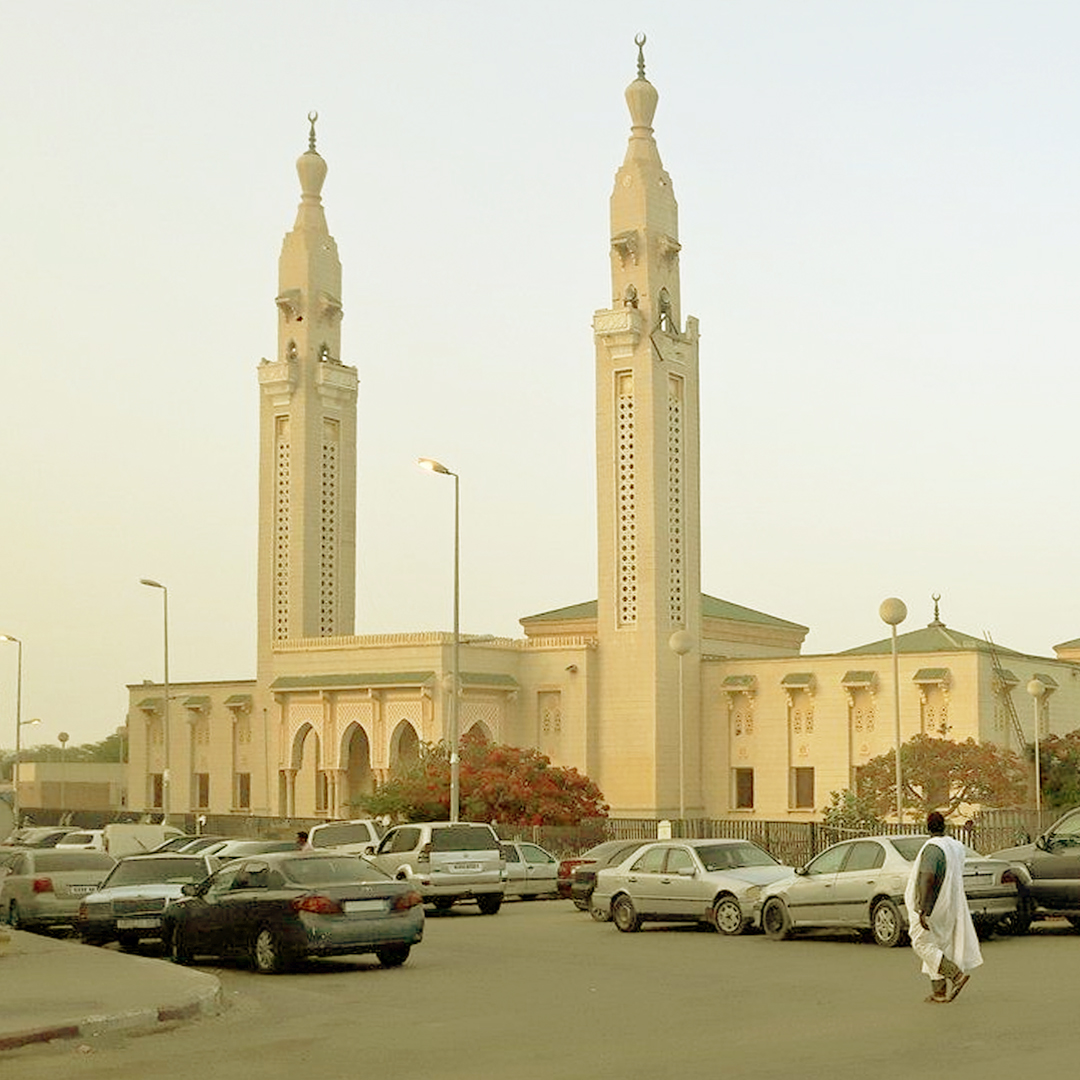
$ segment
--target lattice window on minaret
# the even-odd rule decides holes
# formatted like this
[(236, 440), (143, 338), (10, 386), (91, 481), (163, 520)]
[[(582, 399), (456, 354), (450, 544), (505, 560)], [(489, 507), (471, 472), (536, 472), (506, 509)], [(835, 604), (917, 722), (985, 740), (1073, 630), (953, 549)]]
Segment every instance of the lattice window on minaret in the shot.
[(685, 622), (684, 597), (685, 568), (684, 527), (684, 379), (673, 376), (668, 379), (668, 482), (669, 619), (672, 625), (682, 626)]
[(289, 605), (291, 518), (291, 454), (289, 417), (279, 417), (276, 422), (275, 435), (274, 549), (274, 578), (273, 582), (274, 610), (274, 639), (283, 640), (289, 638)]
[(332, 636), (336, 629), (339, 517), (339, 484), (340, 428), (336, 421), (324, 419), (323, 430), (320, 523), (320, 636)]
[(548, 739), (559, 736), (562, 730), (561, 691), (540, 691), (538, 695), (539, 725), (542, 741), (546, 743)]
[(633, 377), (629, 372), (616, 373), (617, 453), (616, 479), (617, 483), (618, 596), (617, 619), (619, 625), (631, 625), (637, 622), (637, 545), (635, 443), (635, 411)]

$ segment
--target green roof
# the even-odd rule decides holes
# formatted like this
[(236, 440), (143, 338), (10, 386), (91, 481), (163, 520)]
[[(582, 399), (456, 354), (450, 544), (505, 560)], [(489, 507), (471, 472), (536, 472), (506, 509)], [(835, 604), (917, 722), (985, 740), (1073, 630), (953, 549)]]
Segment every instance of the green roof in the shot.
[(202, 695), (194, 695), (186, 698), (184, 702), (185, 707), (191, 709), (198, 709), (207, 707), (210, 703), (210, 697)]
[(917, 683), (929, 683), (940, 682), (948, 678), (950, 673), (948, 668), (924, 668), (918, 670), (913, 677), (913, 681)]
[(234, 706), (251, 705), (253, 699), (251, 694), (235, 694), (226, 699), (225, 704), (227, 707)]
[(861, 686), (872, 685), (877, 677), (875, 671), (856, 670), (852, 670), (845, 673), (840, 683), (845, 686)]
[(814, 682), (814, 675), (811, 673), (793, 673), (785, 674), (781, 681), (781, 686), (800, 687), (806, 687), (811, 686)]
[[(703, 593), (701, 599), (703, 617), (714, 618), (808, 631), (806, 626), (764, 613)], [(551, 622), (597, 618), (598, 604), (596, 600), (556, 609), (523, 618), (520, 622), (553, 621)]]
[[(433, 670), (408, 672), (304, 675), (300, 676), (281, 676), (271, 684), (271, 690), (340, 688), (345, 687), (392, 686), (414, 686), (423, 685), (434, 679), (436, 674)], [(499, 673), (461, 672), (461, 680), (463, 685), (516, 687), (518, 683), (511, 676)]]
[[(990, 652), (991, 646), (985, 639), (948, 628), (938, 621), (923, 628), (906, 633), (897, 635), (897, 651), (901, 653), (920, 653), (973, 651)], [(891, 636), (874, 642), (840, 652), (838, 655), (878, 655), (891, 653), (892, 647)], [(1020, 656), (1025, 654), (994, 644), (993, 649), (998, 655)]]

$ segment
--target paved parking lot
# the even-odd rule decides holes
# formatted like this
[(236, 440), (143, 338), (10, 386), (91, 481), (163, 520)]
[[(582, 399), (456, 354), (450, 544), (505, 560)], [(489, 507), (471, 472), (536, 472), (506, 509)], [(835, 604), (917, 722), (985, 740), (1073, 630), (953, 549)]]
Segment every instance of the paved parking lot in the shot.
[(524, 1080), (562, 1078), (764, 1077), (989, 1078), (1044, 1074), (1072, 1075), (1076, 1057), (1076, 982), (1080, 937), (1063, 924), (1040, 924), (1030, 938), (993, 940), (984, 946), (986, 963), (957, 1001), (948, 1006), (925, 1005), (926, 984), (909, 949), (888, 950), (836, 937), (773, 943), (756, 935), (732, 939), (690, 928), (648, 928), (632, 936), (593, 922), (566, 902), (507, 903), (499, 915), (485, 918), (468, 906), (428, 920), (426, 939), (402, 969), (383, 970), (370, 958), (333, 960), (287, 976), (261, 977), (239, 967), (202, 967), (220, 976), (230, 1006), (224, 1014), (137, 1039), (112, 1035), (92, 1044), (16, 1051), (4, 1058), (5, 1078), (54, 1080), (59, 1066), (70, 1078), (181, 1078), (224, 1076), (351, 1078), (366, 1072), (402, 1080), (449, 1080), (506, 1075)]

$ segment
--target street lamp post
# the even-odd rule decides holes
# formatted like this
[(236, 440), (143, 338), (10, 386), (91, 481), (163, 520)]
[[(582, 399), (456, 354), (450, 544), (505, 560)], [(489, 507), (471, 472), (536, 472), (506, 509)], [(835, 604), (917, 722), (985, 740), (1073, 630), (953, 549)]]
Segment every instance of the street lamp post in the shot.
[(1026, 689), (1033, 699), (1034, 715), (1034, 739), (1035, 785), (1036, 832), (1042, 832), (1041, 817), (1041, 781), (1040, 740), (1041, 712), (1041, 701), (1046, 689), (1045, 685), (1039, 678), (1032, 678), (1028, 683)]
[(903, 601), (897, 598), (889, 598), (880, 603), (879, 614), (882, 620), (891, 627), (892, 662), (893, 674), (895, 743), (895, 765), (896, 809), (898, 824), (903, 822), (901, 749), (901, 732), (898, 665), (897, 626), (907, 617), (907, 608)]
[(430, 458), (419, 458), (417, 464), (428, 471), (453, 477), (454, 481), (453, 630), (451, 665), (451, 688), (448, 730), (450, 749), (450, 799), (449, 816), (451, 823), (459, 820), (460, 791), (459, 729), (460, 667), (459, 651), (460, 643), (459, 609), (460, 605), (460, 521), (459, 476), (440, 462)]
[(163, 634), (164, 668), (163, 729), (163, 750), (164, 758), (162, 780), (162, 824), (169, 824), (171, 795), (170, 788), (170, 705), (168, 623), (168, 588), (156, 580), (143, 578), (139, 584), (161, 590), (163, 595)]
[(0, 641), (4, 641), (17, 644), (16, 713), (16, 732), (14, 758), (12, 770), (13, 790), (13, 815), (14, 827), (18, 828), (20, 824), (19, 767), (21, 748), (21, 727), (40, 723), (40, 719), (36, 718), (23, 722), (21, 718), (22, 649), (22, 641), (11, 635), (0, 635)]
[(679, 823), (685, 822), (685, 718), (684, 693), (684, 658), (694, 645), (694, 637), (687, 630), (678, 630), (671, 635), (668, 643), (670, 648), (678, 657), (679, 763)]
[(63, 819), (63, 815), (66, 809), (66, 793), (65, 789), (66, 773), (66, 745), (70, 737), (66, 731), (61, 731), (57, 737), (61, 747), (60, 776), (60, 800), (61, 822)]

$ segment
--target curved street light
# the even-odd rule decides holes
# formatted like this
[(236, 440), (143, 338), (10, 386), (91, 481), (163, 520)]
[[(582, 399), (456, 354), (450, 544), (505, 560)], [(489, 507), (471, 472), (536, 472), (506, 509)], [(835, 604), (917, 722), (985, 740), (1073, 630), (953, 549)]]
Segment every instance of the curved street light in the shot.
[(21, 721), (22, 648), (22, 640), (12, 635), (4, 634), (0, 636), (0, 641), (14, 643), (18, 645), (17, 664), (16, 697), (16, 733), (14, 757), (12, 770), (13, 796), (12, 804), (14, 827), (18, 828), (20, 824), (19, 767), (21, 748), (21, 727), (37, 724), (41, 722), (39, 718), (35, 718), (25, 721)]
[(459, 476), (436, 459), (420, 457), (416, 462), (420, 467), (430, 472), (453, 477), (454, 481), (453, 632), (451, 666), (451, 690), (448, 723), (448, 740), (450, 744), (450, 793), (449, 820), (457, 823), (459, 816), (460, 794), (459, 726), (460, 666), (459, 661), (460, 639), (459, 613), (460, 599), (460, 522)]

